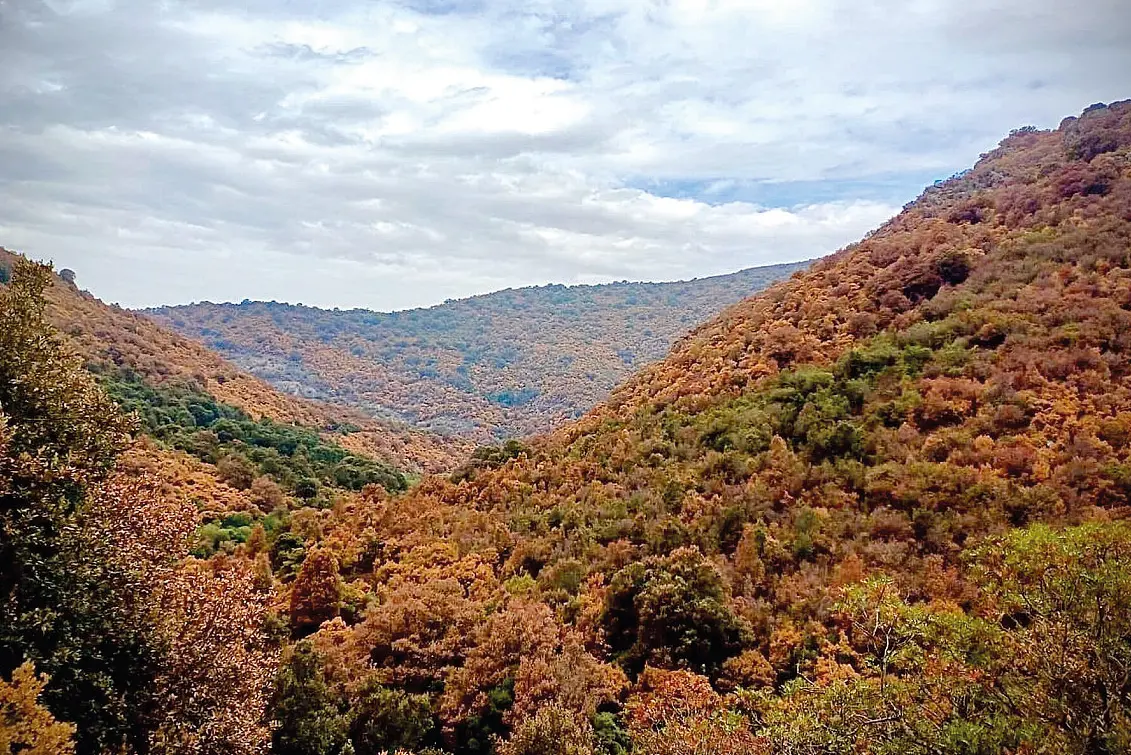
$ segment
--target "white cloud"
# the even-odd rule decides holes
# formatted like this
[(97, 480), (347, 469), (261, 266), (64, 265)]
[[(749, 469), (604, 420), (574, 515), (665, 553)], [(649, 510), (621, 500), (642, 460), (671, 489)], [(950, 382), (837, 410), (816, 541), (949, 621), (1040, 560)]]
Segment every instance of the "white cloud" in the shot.
[(1126, 97), (1131, 19), (1120, 0), (1084, 0), (1075, 4), (994, 0), (968, 7), (938, 0), (860, 2), (741, 0), (313, 0), (309, 2), (204, 0), (6, 1), (0, 9), (0, 243), (79, 270), (81, 284), (127, 306), (251, 297), (384, 309), (414, 306), (502, 287), (547, 282), (683, 278), (823, 254), (859, 237), (916, 194), (922, 182), (962, 169), (1012, 127), (1032, 123), (1048, 127), (1091, 102)]

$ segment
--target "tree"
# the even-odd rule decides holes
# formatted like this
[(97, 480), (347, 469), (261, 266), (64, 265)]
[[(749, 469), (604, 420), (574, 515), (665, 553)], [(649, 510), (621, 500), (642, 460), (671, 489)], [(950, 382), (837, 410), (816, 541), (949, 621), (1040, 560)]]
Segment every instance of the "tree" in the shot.
[(97, 752), (144, 740), (148, 707), (145, 695), (158, 669), (153, 650), (146, 640), (147, 622), (137, 620), (129, 592), (114, 591), (115, 584), (133, 584), (137, 581), (118, 565), (99, 561), (84, 549), (84, 514), (94, 490), (105, 481), (128, 440), (131, 426), (44, 321), (44, 293), (52, 280), (49, 268), (24, 261), (17, 263), (10, 285), (0, 293), (0, 481), (0, 588), (0, 674), (10, 674), (27, 659), (50, 676), (42, 699), (55, 716), (75, 723), (79, 753)]
[(250, 571), (236, 567), (221, 573), (187, 559), (189, 538), (196, 525), (196, 509), (186, 498), (167, 495), (156, 481), (115, 468), (133, 427), (43, 321), (43, 294), (51, 279), (48, 268), (21, 262), (10, 287), (0, 294), (0, 673), (6, 674), (30, 660), (50, 676), (42, 690), (42, 702), (55, 718), (74, 722), (76, 750), (80, 755), (121, 751), (148, 752), (154, 755), (212, 755), (259, 752), (266, 741), (264, 688), (273, 663), (262, 647), (263, 599), (252, 590)]
[(317, 480), (310, 478), (302, 478), (294, 485), (294, 491), (295, 495), (304, 500), (309, 501), (317, 497), (319, 493), (320, 486)]
[(357, 755), (377, 755), (395, 750), (417, 751), (423, 746), (439, 744), (439, 729), (433, 715), (430, 698), (424, 694), (410, 694), (403, 691), (369, 683), (351, 705), (352, 721), (350, 725), (350, 737)]
[(986, 580), (987, 591), (994, 599), (999, 622), (1013, 630), (1004, 633), (1004, 654), (995, 670), (1005, 704), (1023, 719), (1047, 724), (1066, 736), (1069, 751), (1092, 754), (1121, 752), (1131, 745), (1131, 608), (1126, 597), (1131, 594), (1131, 526), (1125, 523), (1097, 523), (1059, 530), (1041, 524), (1013, 532), (974, 554), (976, 568)]
[(259, 476), (251, 484), (249, 490), (251, 500), (261, 511), (269, 513), (286, 505), (286, 495), (280, 486), (273, 480), (265, 476)]
[(215, 559), (207, 563), (192, 561), (179, 565), (161, 586), (153, 606), (159, 618), (157, 634), (164, 653), (153, 693), (159, 715), (150, 738), (152, 752), (162, 755), (256, 755), (265, 751), (269, 741), (266, 711), (276, 656), (265, 643), (266, 596), (257, 590), (252, 565), (242, 559)]
[(549, 705), (541, 708), (517, 726), (510, 738), (498, 747), (498, 755), (595, 755), (592, 728), (587, 721), (578, 719), (576, 713), (557, 705)]
[(610, 584), (602, 617), (610, 645), (630, 673), (637, 673), (647, 664), (673, 668), (686, 668), (713, 676), (728, 658), (739, 653), (750, 636), (750, 629), (731, 611), (726, 585), (717, 569), (693, 548), (681, 548), (666, 557), (653, 557), (630, 565), (616, 574)]
[(327, 550), (315, 550), (306, 557), (292, 587), (290, 606), (291, 621), (295, 632), (299, 634), (309, 633), (326, 621), (338, 615), (340, 608), (342, 586), (337, 558)]
[(277, 755), (337, 755), (347, 740), (348, 722), (328, 690), (322, 673), (320, 659), (309, 642), (305, 641), (295, 646), (283, 664), (277, 677), (272, 702), (273, 719), (279, 724), (274, 730), (272, 751)]
[(72, 724), (58, 722), (47, 709), (38, 702), (47, 681), (46, 677), (36, 675), (32, 663), (24, 663), (13, 672), (10, 683), (0, 679), (0, 755), (72, 755), (74, 748), (72, 740), (75, 728)]
[(653, 755), (683, 755), (690, 752), (699, 755), (752, 755), (768, 752), (765, 742), (753, 734), (747, 720), (729, 707), (726, 700), (715, 691), (705, 677), (686, 671), (670, 671), (648, 668), (641, 674), (637, 688), (626, 705), (626, 718), (634, 746), (633, 751)]

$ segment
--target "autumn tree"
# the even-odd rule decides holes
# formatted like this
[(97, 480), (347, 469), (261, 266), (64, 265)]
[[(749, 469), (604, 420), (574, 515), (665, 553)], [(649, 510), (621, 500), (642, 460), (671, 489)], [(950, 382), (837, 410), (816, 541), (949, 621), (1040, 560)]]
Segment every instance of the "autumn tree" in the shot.
[(687, 671), (670, 671), (648, 668), (641, 674), (638, 684), (626, 706), (626, 718), (636, 752), (652, 755), (683, 755), (688, 752), (706, 755), (752, 755), (769, 752), (766, 742), (752, 732), (749, 721), (736, 711), (712, 687), (707, 678)]
[(316, 550), (307, 555), (292, 586), (290, 609), (292, 625), (297, 633), (307, 633), (338, 614), (340, 606), (342, 588), (337, 559), (332, 553), (324, 550)]
[(575, 713), (556, 705), (548, 705), (537, 710), (533, 715), (519, 724), (511, 736), (497, 748), (498, 755), (595, 755), (592, 728), (585, 719), (579, 720)]
[(48, 710), (40, 704), (39, 699), (47, 682), (45, 677), (36, 675), (32, 663), (26, 663), (16, 668), (9, 683), (0, 678), (0, 755), (72, 755), (74, 751), (72, 739), (75, 729), (73, 725), (57, 721)]

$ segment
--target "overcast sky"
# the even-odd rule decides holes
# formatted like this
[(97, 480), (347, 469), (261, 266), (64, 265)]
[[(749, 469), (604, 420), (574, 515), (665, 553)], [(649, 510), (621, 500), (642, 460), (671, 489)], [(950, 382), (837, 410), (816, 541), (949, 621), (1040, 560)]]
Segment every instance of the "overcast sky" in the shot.
[(683, 279), (826, 254), (878, 225), (931, 181), (968, 166), (1015, 126), (1050, 127), (1093, 102), (1131, 97), (1131, 14), (1126, 0), (981, 0), (964, 4), (948, 0), (402, 0), (0, 0), (0, 244), (77, 270), (80, 286), (127, 306), (250, 298), (390, 310), (529, 283)]

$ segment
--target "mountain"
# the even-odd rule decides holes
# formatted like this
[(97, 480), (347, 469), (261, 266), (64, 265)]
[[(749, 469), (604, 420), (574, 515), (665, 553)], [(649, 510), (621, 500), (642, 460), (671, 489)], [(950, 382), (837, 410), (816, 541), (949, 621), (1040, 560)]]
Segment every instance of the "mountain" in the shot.
[(202, 304), (157, 309), (145, 312), (160, 324), (197, 339), (251, 373), (287, 392), (358, 407), (368, 412), (435, 431), (487, 441), (496, 438), (531, 435), (576, 417), (605, 398), (613, 387), (639, 367), (662, 357), (680, 334), (734, 302), (804, 268), (808, 262), (748, 269), (734, 274), (676, 283), (624, 283), (569, 287), (557, 285), (509, 290), (405, 312), (333, 311), (272, 303)]
[(1118, 753), (1131, 747), (1131, 524), (1131, 191), (1131, 102), (1094, 106), (1052, 131), (1019, 128), (969, 170), (935, 185), (870, 236), (730, 309), (680, 340), (665, 359), (640, 371), (585, 417), (525, 446), (516, 442), (483, 451), (449, 479), (429, 478), (399, 501), (365, 500), (339, 510), (308, 549), (360, 598), (319, 602), (319, 628), (290, 651), (277, 741), (298, 752), (314, 731), (361, 751), (439, 747), (457, 753)]

